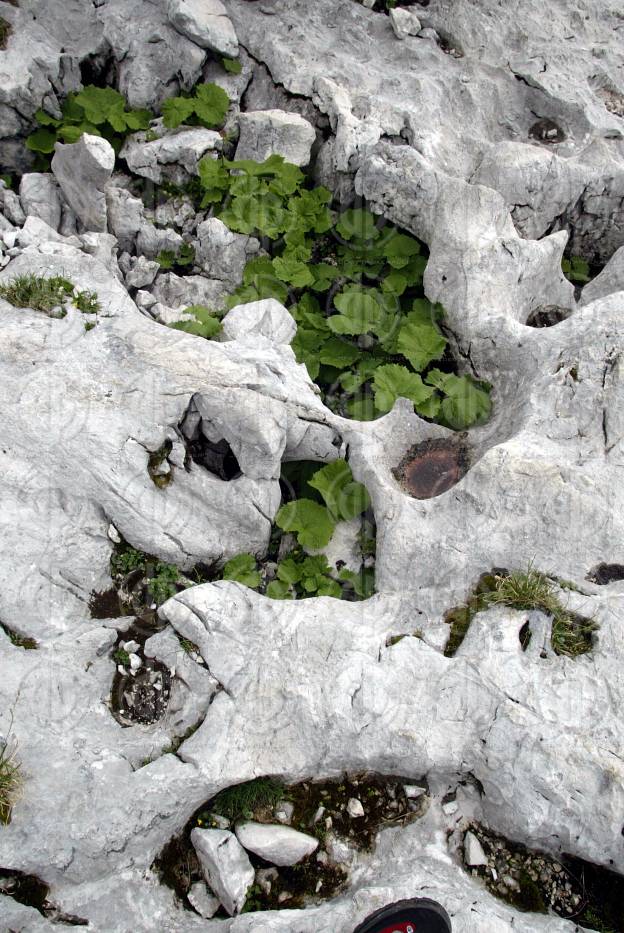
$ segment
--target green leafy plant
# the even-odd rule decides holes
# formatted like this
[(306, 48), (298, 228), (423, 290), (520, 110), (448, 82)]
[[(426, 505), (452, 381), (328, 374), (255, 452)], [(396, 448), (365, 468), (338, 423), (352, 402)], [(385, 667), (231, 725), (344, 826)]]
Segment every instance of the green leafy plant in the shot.
[(22, 785), (21, 765), (17, 757), (15, 744), (10, 748), (8, 739), (0, 749), (0, 824), (9, 824), (13, 807), (18, 798)]
[(172, 328), (209, 339), (213, 339), (219, 336), (222, 331), (222, 323), (215, 313), (203, 306), (196, 305), (185, 308), (185, 313), (193, 315), (194, 320), (188, 321), (179, 321), (170, 325)]
[(416, 238), (401, 231), (364, 208), (352, 208), (335, 217), (330, 210), (331, 193), (323, 187), (308, 189), (302, 171), (275, 154), (264, 162), (205, 158), (199, 164), (203, 208), (212, 205), (215, 213), (233, 231), (259, 237), (269, 254), (248, 261), (241, 285), (229, 299), (228, 306), (272, 297), (289, 306), (298, 326), (292, 349), (324, 392), (325, 402), (339, 414), (367, 420), (388, 412), (399, 396), (411, 400), (419, 414), (457, 430), (486, 421), (491, 409), (488, 384), (448, 371), (448, 342), (441, 328), (443, 309), (430, 303), (422, 294), (422, 280), (427, 261)]
[(271, 778), (263, 777), (227, 788), (217, 794), (209, 806), (209, 810), (227, 818), (232, 821), (242, 818), (251, 818), (256, 810), (263, 808), (272, 808), (285, 796), (285, 790), (282, 784)]
[(115, 548), (111, 557), (111, 573), (114, 575), (126, 575), (132, 571), (146, 568), (148, 559), (147, 555), (125, 543), (123, 543)]
[(220, 127), (223, 123), (229, 107), (230, 102), (227, 94), (220, 86), (210, 83), (196, 85), (188, 96), (175, 97), (165, 100), (162, 106), (163, 123), (168, 128), (176, 128), (183, 124), (204, 126), (210, 128)]
[(178, 592), (179, 571), (177, 566), (160, 561), (156, 563), (154, 570), (154, 575), (148, 582), (148, 591), (155, 603), (159, 606)]
[(225, 70), (230, 73), (235, 74), (240, 74), (242, 71), (242, 63), (237, 59), (225, 58), (225, 56), (222, 60), (222, 64)]
[(114, 89), (107, 87), (86, 86), (80, 92), (69, 94), (62, 106), (62, 118), (56, 118), (42, 109), (37, 111), (35, 118), (40, 127), (26, 139), (26, 146), (32, 151), (46, 157), (53, 153), (57, 140), (66, 143), (76, 143), (84, 133), (105, 137), (118, 153), (126, 136), (136, 131), (148, 129), (152, 114), (146, 109), (129, 109), (123, 96)]
[(250, 554), (240, 554), (228, 561), (223, 568), (223, 579), (242, 583), (250, 588), (255, 589), (259, 588), (262, 578), (260, 573), (257, 568), (257, 562), (255, 557)]
[(116, 663), (121, 665), (125, 667), (129, 666), (130, 662), (130, 655), (126, 650), (121, 648), (117, 648), (113, 653), (113, 659)]
[(156, 256), (156, 260), (163, 271), (168, 271), (173, 269), (184, 270), (188, 267), (192, 267), (195, 260), (195, 250), (193, 246), (183, 242), (177, 254), (169, 250), (163, 250)]
[(51, 317), (62, 318), (68, 314), (64, 306), (69, 299), (82, 313), (96, 314), (101, 310), (97, 296), (94, 292), (79, 291), (72, 282), (61, 276), (50, 277), (24, 274), (0, 284), (0, 297), (16, 307), (42, 311)]
[(589, 263), (581, 257), (577, 256), (572, 256), (569, 258), (564, 257), (562, 260), (562, 269), (566, 277), (572, 282), (576, 284), (581, 285), (588, 283), (591, 279), (589, 272)]
[(338, 521), (347, 521), (359, 515), (368, 508), (370, 501), (367, 490), (363, 484), (354, 482), (349, 465), (343, 460), (337, 460), (318, 470), (312, 479), (308, 481), (309, 486), (318, 491), (325, 505), (307, 498), (297, 499), (281, 507), (276, 517), (276, 523), (283, 531), (295, 533), (301, 546), (313, 549), (323, 548), (329, 543)]

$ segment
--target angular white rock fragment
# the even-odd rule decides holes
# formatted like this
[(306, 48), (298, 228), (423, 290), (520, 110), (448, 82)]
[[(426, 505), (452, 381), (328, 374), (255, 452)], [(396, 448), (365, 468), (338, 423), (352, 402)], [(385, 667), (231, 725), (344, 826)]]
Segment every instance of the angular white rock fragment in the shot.
[(250, 257), (258, 252), (260, 245), (259, 241), (255, 238), (230, 231), (224, 223), (216, 217), (212, 217), (199, 224), (197, 230), (196, 263), (209, 277), (223, 281), (234, 288), (241, 284), (244, 269)]
[(109, 185), (105, 192), (107, 207), (108, 230), (118, 239), (120, 251), (132, 251), (134, 247), (134, 242), (139, 231), (145, 220), (144, 206), (141, 200), (132, 196), (125, 188)]
[(58, 231), (61, 219), (61, 201), (58, 187), (51, 173), (27, 173), (22, 176), (20, 183), (19, 193), (22, 209), (27, 216), (32, 216), (44, 222), (55, 231)]
[(202, 48), (206, 48), (227, 57), (236, 57), (238, 53), (238, 41), (233, 25), (221, 0), (170, 0), (167, 10), (168, 18), (175, 29), (180, 33)]
[(207, 886), (204, 882), (196, 882), (191, 887), (187, 895), (189, 901), (198, 914), (205, 919), (211, 919), (221, 906), (219, 900), (210, 893)]
[(57, 143), (55, 154), (52, 160), (52, 170), (68, 203), (87, 231), (105, 232), (107, 228), (107, 209), (105, 189), (110, 180), (115, 164), (115, 153), (108, 140), (85, 133), (76, 143), (68, 144)]
[(255, 873), (247, 855), (234, 834), (226, 830), (194, 828), (191, 833), (191, 841), (199, 858), (206, 881), (228, 913), (232, 916), (240, 912), (245, 902), (248, 890), (254, 881)]
[(250, 159), (261, 162), (274, 154), (282, 155), (286, 161), (302, 167), (309, 163), (312, 146), (316, 138), (315, 129), (306, 119), (296, 113), (279, 110), (264, 110), (242, 113), (237, 116), (240, 132), (235, 159)]
[(422, 787), (415, 785), (403, 785), (403, 789), (406, 797), (409, 800), (418, 798), (422, 796), (426, 793), (426, 789)]
[(236, 835), (240, 843), (248, 850), (258, 855), (267, 861), (279, 866), (290, 866), (295, 864), (318, 849), (319, 843), (317, 839), (286, 826), (273, 824), (264, 824), (253, 822), (241, 822), (235, 828)]
[(422, 27), (420, 21), (414, 11), (398, 8), (390, 10), (389, 16), (393, 30), (397, 38), (402, 40), (409, 36), (414, 36), (418, 35)]
[(294, 811), (294, 804), (290, 801), (284, 800), (279, 802), (275, 810), (275, 817), (280, 823), (287, 824), (291, 822)]
[(488, 859), (483, 848), (481, 843), (474, 833), (468, 831), (465, 836), (464, 841), (464, 861), (468, 867), (488, 866)]
[(451, 815), (455, 814), (458, 810), (458, 803), (454, 800), (446, 803), (442, 805), (442, 809), (445, 815)]
[(248, 335), (260, 335), (277, 344), (290, 344), (295, 335), (297, 328), (296, 323), (285, 307), (275, 299), (271, 298), (235, 306), (223, 317), (223, 331), (226, 336), (233, 340), (239, 339)]
[(349, 815), (353, 818), (360, 818), (364, 816), (365, 812), (362, 804), (360, 800), (352, 797), (349, 800), (347, 804), (347, 811)]
[(158, 138), (148, 140), (143, 132), (129, 136), (125, 142), (120, 154), (126, 161), (131, 171), (158, 183), (167, 180), (182, 184), (188, 180), (188, 175), (198, 175), (198, 162), (207, 152), (221, 150), (222, 139), (218, 132), (205, 128), (181, 127), (175, 130), (168, 131)]

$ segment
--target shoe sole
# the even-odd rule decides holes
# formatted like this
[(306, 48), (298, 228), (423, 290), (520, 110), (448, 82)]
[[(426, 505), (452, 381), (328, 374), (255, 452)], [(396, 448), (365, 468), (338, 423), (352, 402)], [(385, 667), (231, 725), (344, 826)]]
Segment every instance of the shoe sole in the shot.
[[(435, 901), (424, 898), (416, 898), (399, 901), (382, 908), (370, 916), (352, 932), (355, 933), (371, 933), (380, 923), (389, 922), (403, 923), (412, 921), (417, 925), (414, 933), (452, 933), (452, 929), (450, 917), (444, 908)], [(426, 915), (421, 918), (417, 915), (422, 911), (426, 911)]]

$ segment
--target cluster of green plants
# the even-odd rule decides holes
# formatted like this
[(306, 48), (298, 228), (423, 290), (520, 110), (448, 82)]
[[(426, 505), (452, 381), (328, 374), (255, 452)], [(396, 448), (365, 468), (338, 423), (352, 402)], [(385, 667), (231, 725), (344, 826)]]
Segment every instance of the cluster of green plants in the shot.
[[(62, 105), (60, 118), (55, 117), (40, 108), (36, 113), (35, 118), (39, 126), (26, 140), (26, 147), (39, 156), (41, 168), (46, 167), (58, 141), (65, 143), (76, 143), (84, 133), (103, 137), (110, 142), (117, 154), (129, 134), (146, 130), (150, 139), (150, 122), (155, 116), (149, 110), (130, 108), (122, 94), (112, 88), (87, 85), (78, 92), (69, 94)], [(168, 128), (176, 128), (182, 124), (214, 128), (222, 125), (230, 103), (228, 96), (223, 89), (211, 83), (197, 85), (187, 94), (165, 100), (162, 107), (163, 125)], [(224, 60), (224, 67), (230, 71), (236, 69), (234, 64), (226, 65)]]
[(581, 257), (577, 256), (571, 256), (570, 258), (564, 257), (562, 260), (562, 269), (565, 276), (573, 283), (579, 285), (587, 284), (591, 279), (589, 263)]
[(418, 240), (364, 208), (346, 210), (336, 216), (331, 209), (332, 194), (324, 187), (306, 188), (306, 177), (301, 170), (275, 154), (262, 163), (252, 161), (205, 158), (198, 164), (203, 207), (209, 206), (232, 231), (259, 237), (268, 254), (248, 261), (242, 284), (228, 300), (228, 306), (270, 297), (289, 305), (298, 327), (292, 349), (323, 390), (326, 403), (341, 414), (367, 420), (389, 411), (398, 397), (408, 398), (421, 415), (458, 430), (488, 420), (491, 405), (488, 384), (446, 371), (448, 342), (440, 326), (444, 310), (423, 297), (422, 280), (427, 261)]
[(222, 324), (218, 312), (212, 311), (207, 307), (199, 305), (190, 306), (185, 309), (185, 314), (192, 315), (193, 320), (179, 321), (170, 325), (172, 328), (207, 339), (213, 339), (219, 336), (222, 331)]
[(61, 118), (53, 117), (41, 108), (36, 112), (35, 118), (40, 127), (26, 139), (26, 145), (30, 150), (43, 156), (50, 156), (54, 151), (56, 142), (76, 143), (84, 133), (103, 137), (109, 141), (117, 153), (120, 149), (126, 136), (130, 133), (148, 129), (152, 114), (148, 109), (129, 109), (123, 95), (112, 88), (106, 87), (87, 86), (78, 92), (69, 94), (63, 103)]
[(111, 573), (113, 577), (125, 577), (132, 572), (138, 570), (142, 572), (147, 579), (147, 593), (156, 605), (160, 605), (179, 591), (180, 586), (189, 585), (189, 581), (182, 581), (179, 569), (174, 565), (155, 559), (123, 542), (116, 547), (111, 557)]
[(22, 784), (21, 766), (17, 757), (15, 745), (10, 747), (8, 739), (0, 748), (0, 824), (9, 824), (13, 807), (18, 797)]
[[(454, 656), (462, 642), (475, 615), (496, 605), (503, 605), (520, 610), (540, 610), (551, 617), (551, 647), (557, 655), (576, 657), (591, 650), (593, 642), (593, 634), (598, 627), (596, 622), (571, 611), (562, 603), (557, 592), (558, 588), (551, 578), (529, 566), (528, 571), (501, 572), (482, 575), (472, 595), (466, 604), (451, 610), (446, 615), (446, 621), (452, 626), (445, 650), (445, 656)], [(528, 645), (529, 634), (522, 645)]]
[(87, 314), (97, 314), (102, 310), (95, 292), (81, 291), (69, 280), (61, 276), (46, 277), (33, 274), (18, 275), (12, 279), (0, 284), (0, 297), (16, 307), (42, 311), (51, 317), (62, 318), (66, 316), (65, 304), (69, 299), (80, 312)]
[[(220, 87), (212, 83), (197, 84), (188, 94), (170, 98), (164, 101), (162, 107), (163, 122), (165, 127), (175, 129), (182, 124), (215, 128), (222, 126), (229, 107), (230, 101), (226, 92)], [(224, 67), (228, 70), (233, 70), (235, 60), (224, 60)], [(225, 65), (225, 61), (231, 62), (229, 66)]]
[(194, 248), (191, 244), (183, 243), (177, 253), (170, 250), (163, 250), (158, 253), (156, 260), (163, 271), (189, 272), (193, 265), (195, 260), (195, 252)]

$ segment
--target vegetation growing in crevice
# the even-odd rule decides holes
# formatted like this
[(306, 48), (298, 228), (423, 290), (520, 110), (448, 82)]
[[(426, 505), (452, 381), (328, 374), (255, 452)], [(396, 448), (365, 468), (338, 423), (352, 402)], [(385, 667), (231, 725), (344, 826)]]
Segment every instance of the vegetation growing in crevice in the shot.
[(19, 796), (23, 782), (21, 770), (21, 764), (17, 755), (16, 744), (8, 737), (0, 746), (0, 824), (7, 825), (10, 821), (13, 807)]
[(80, 311), (87, 315), (97, 315), (101, 310), (96, 293), (78, 289), (71, 281), (61, 276), (43, 276), (32, 274), (24, 274), (0, 283), (0, 297), (16, 307), (38, 310), (54, 318), (64, 318), (67, 313), (65, 306), (69, 300)]
[(338, 214), (331, 211), (332, 193), (322, 187), (309, 188), (303, 171), (274, 154), (261, 164), (252, 161), (205, 158), (199, 162), (202, 207), (208, 207), (233, 231), (258, 237), (268, 254), (248, 261), (241, 285), (230, 298), (228, 306), (271, 297), (288, 304), (298, 326), (293, 348), (323, 392), (326, 404), (339, 414), (367, 420), (389, 411), (399, 396), (411, 400), (419, 414), (457, 430), (488, 420), (490, 409), (489, 385), (467, 376), (457, 376), (442, 327), (443, 309), (425, 299), (421, 283), (427, 260), (422, 243), (363, 207), (351, 208)]
[(156, 260), (159, 264), (162, 271), (173, 271), (177, 274), (182, 274), (190, 272), (195, 260), (195, 251), (192, 245), (183, 242), (177, 254), (169, 250), (163, 250), (156, 256)]
[(5, 50), (7, 47), (8, 43), (12, 30), (11, 24), (6, 20), (0, 16), (0, 51)]
[[(262, 823), (287, 825), (318, 839), (318, 850), (294, 866), (275, 867), (251, 852), (247, 853), (256, 872), (255, 882), (248, 892), (244, 912), (300, 908), (332, 898), (342, 891), (348, 879), (348, 871), (333, 858), (333, 840), (340, 840), (352, 850), (369, 850), (373, 848), (379, 830), (387, 826), (403, 825), (422, 816), (428, 805), (427, 788), (424, 782), (367, 773), (346, 775), (329, 781), (307, 781), (287, 786), (267, 776), (225, 789), (203, 805), (192, 817), (183, 831), (164, 848), (154, 865), (164, 883), (171, 886), (188, 907), (187, 896), (193, 883), (205, 880), (190, 838), (192, 830), (219, 827), (233, 829), (237, 820), (251, 820)], [(353, 814), (348, 804), (357, 801), (361, 809)], [(226, 917), (221, 909), (215, 917)]]
[[(462, 642), (475, 615), (496, 605), (503, 605), (520, 610), (539, 610), (551, 617), (551, 647), (557, 655), (576, 657), (591, 650), (593, 643), (593, 634), (598, 626), (594, 621), (571, 611), (560, 601), (556, 584), (546, 575), (530, 567), (526, 572), (519, 571), (509, 572), (498, 568), (481, 576), (471, 596), (466, 604), (450, 610), (445, 614), (445, 621), (452, 627), (444, 652), (447, 657), (454, 656)], [(530, 641), (530, 632), (523, 627), (522, 644), (525, 649)]]
[(184, 313), (192, 316), (192, 320), (179, 321), (169, 325), (174, 329), (180, 330), (184, 332), (209, 339), (214, 339), (220, 335), (222, 331), (222, 325), (219, 312), (213, 311), (204, 306), (198, 305), (195, 305), (185, 308)]

